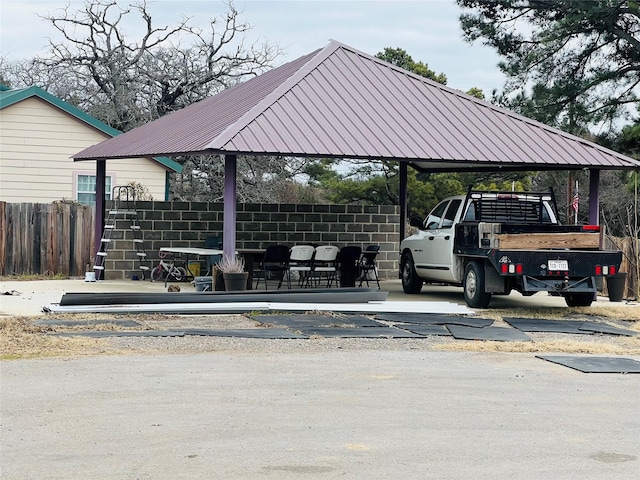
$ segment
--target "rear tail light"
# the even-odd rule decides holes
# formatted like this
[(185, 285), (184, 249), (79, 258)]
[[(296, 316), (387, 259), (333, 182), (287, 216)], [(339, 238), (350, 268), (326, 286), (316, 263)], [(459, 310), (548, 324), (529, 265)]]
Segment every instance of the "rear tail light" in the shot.
[(583, 225), (582, 227), (582, 231), (590, 231), (599, 232), (600, 230), (600, 226), (598, 225)]
[(521, 264), (506, 263), (502, 263), (500, 266), (500, 272), (503, 274), (513, 274), (522, 275), (524, 270), (523, 265)]
[(602, 275), (607, 276), (613, 276), (617, 274), (617, 267), (614, 265), (606, 266), (596, 265), (594, 268), (594, 273), (598, 276)]

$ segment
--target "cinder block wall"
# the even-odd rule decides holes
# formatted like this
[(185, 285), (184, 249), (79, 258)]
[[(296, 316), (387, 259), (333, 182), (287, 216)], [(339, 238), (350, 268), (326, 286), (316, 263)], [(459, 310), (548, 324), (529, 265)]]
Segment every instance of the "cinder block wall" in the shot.
[[(370, 244), (380, 244), (380, 253), (378, 257), (379, 272), (380, 278), (397, 278), (399, 242), (399, 207), (392, 206), (284, 204), (237, 204), (237, 248), (265, 248), (272, 244), (327, 244), (339, 246), (354, 245), (365, 247)], [(145, 250), (151, 267), (158, 263), (158, 250), (162, 247), (204, 247), (205, 239), (210, 236), (222, 236), (223, 222), (223, 204), (200, 202), (137, 202), (137, 218), (142, 230)], [(113, 240), (106, 262), (106, 279), (125, 279), (140, 274), (129, 219), (122, 218), (116, 222), (117, 229), (111, 234)]]

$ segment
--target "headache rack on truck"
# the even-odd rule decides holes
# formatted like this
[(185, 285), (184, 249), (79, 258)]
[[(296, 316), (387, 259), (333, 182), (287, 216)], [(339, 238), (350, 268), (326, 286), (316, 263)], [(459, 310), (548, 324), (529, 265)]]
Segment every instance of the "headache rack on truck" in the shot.
[[(555, 217), (556, 205), (553, 192), (539, 193), (508, 193), (493, 191), (481, 191), (469, 190), (466, 199), (467, 210), (463, 221), (499, 222), (527, 224), (547, 224), (556, 223), (551, 215)], [(554, 212), (550, 214), (544, 203), (552, 205)]]

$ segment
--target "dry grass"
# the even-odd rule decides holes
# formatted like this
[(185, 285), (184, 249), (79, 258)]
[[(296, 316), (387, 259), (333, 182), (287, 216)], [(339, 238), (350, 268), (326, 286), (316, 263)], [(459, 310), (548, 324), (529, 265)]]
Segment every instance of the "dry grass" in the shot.
[[(160, 314), (127, 315), (80, 314), (55, 315), (57, 320), (102, 320), (106, 322), (93, 325), (61, 326), (35, 326), (32, 317), (16, 317), (0, 318), (0, 359), (11, 359), (53, 357), (69, 357), (125, 353), (113, 347), (109, 339), (96, 339), (84, 337), (62, 337), (46, 335), (55, 332), (71, 332), (81, 330), (136, 330), (172, 328), (186, 328), (193, 324), (195, 318)], [(585, 354), (640, 355), (640, 337), (619, 337), (607, 335), (581, 335), (579, 339), (572, 335), (550, 334), (533, 334), (533, 342), (456, 341), (433, 345), (433, 349), (450, 351), (501, 352), (514, 352), (531, 353), (552, 352)], [(603, 321), (632, 330), (640, 332), (640, 308), (607, 304), (593, 306), (589, 308), (540, 308), (489, 310), (482, 312), (481, 316), (494, 319), (495, 325), (506, 327), (503, 317), (519, 317), (582, 320), (590, 319)], [(243, 328), (248, 320), (245, 316), (221, 316), (199, 322), (200, 327), (233, 328)], [(109, 322), (110, 319), (124, 319), (137, 321), (143, 325), (139, 327), (123, 327)], [(337, 316), (328, 312), (307, 312), (332, 316)], [(145, 350), (134, 350), (138, 353), (158, 353)], [(134, 352), (129, 348), (126, 353)]]
[(45, 334), (54, 330), (49, 327), (34, 326), (30, 317), (0, 318), (0, 359), (6, 360), (11, 359), (16, 359), (50, 357), (66, 357), (114, 353), (109, 349), (108, 344), (104, 339), (94, 339), (83, 337), (56, 337)]
[(635, 307), (624, 305), (616, 305), (610, 303), (606, 305), (593, 305), (590, 307), (578, 308), (574, 308), (573, 311), (586, 315), (595, 316), (599, 316), (605, 318), (635, 322), (640, 321), (640, 307), (635, 306)]
[(161, 315), (146, 315), (108, 316), (97, 314), (61, 314), (55, 316), (56, 320), (78, 321), (83, 320), (105, 320), (101, 323), (86, 325), (80, 324), (73, 326), (41, 326), (33, 323), (34, 317), (8, 317), (0, 318), (0, 359), (4, 360), (30, 358), (55, 357), (71, 357), (104, 354), (114, 354), (121, 353), (118, 349), (110, 348), (108, 339), (103, 338), (97, 339), (86, 337), (70, 337), (52, 336), (46, 334), (79, 331), (145, 330), (149, 328), (142, 325), (138, 327), (124, 327), (110, 322), (110, 320), (123, 319), (144, 322), (167, 318)]
[(618, 339), (611, 338), (611, 342), (605, 341), (597, 341), (557, 340), (526, 342), (473, 341), (457, 341), (452, 343), (437, 345), (434, 349), (445, 351), (501, 352), (518, 353), (546, 353), (550, 352), (559, 353), (604, 355), (640, 355), (640, 337), (633, 338), (626, 337)]
[(570, 308), (558, 307), (542, 307), (522, 309), (493, 309), (481, 312), (479, 316), (500, 320), (504, 317), (520, 317), (533, 318), (564, 319), (582, 317), (591, 319), (614, 320), (629, 322), (631, 323), (640, 321), (640, 307), (633, 307), (626, 305), (615, 305), (610, 303), (605, 305), (593, 305), (590, 307)]
[(49, 272), (41, 274), (34, 274), (12, 275), (4, 275), (0, 276), (0, 281), (23, 281), (46, 280), (60, 280), (69, 278), (68, 276), (58, 273)]
[[(548, 340), (540, 339), (529, 342), (469, 341), (457, 341), (436, 346), (436, 350), (454, 351), (497, 352), (532, 353), (552, 352), (582, 354), (640, 355), (640, 337), (624, 337), (594, 334), (596, 335), (581, 335), (579, 340), (575, 340), (568, 334), (567, 338)], [(585, 320), (602, 321), (621, 328), (640, 332), (640, 308), (623, 305), (615, 305), (607, 304), (581, 308), (561, 308), (545, 307), (521, 309), (498, 309), (485, 311), (480, 316), (493, 319), (494, 325), (504, 327), (509, 325), (502, 318), (509, 317), (517, 317), (562, 320)], [(538, 338), (548, 335), (558, 336), (562, 334), (537, 334)]]

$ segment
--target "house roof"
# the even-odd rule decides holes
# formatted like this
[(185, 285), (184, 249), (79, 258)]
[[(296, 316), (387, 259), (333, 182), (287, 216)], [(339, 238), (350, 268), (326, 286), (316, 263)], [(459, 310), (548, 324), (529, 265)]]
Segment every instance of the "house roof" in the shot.
[(193, 153), (228, 154), (273, 154), (289, 156), (395, 160), (409, 163), (418, 169), (431, 171), (478, 170), (609, 169), (640, 168), (640, 162), (588, 141), (498, 107), (392, 65), (332, 40), (327, 46), (236, 86), (118, 136), (88, 148), (75, 155), (76, 159), (99, 159), (160, 155), (180, 155)]
[[(36, 97), (48, 103), (74, 117), (88, 125), (112, 137), (119, 135), (122, 133), (97, 119), (55, 96), (36, 86), (19, 89), (11, 89), (4, 85), (0, 85), (0, 110), (20, 102), (29, 98)], [(182, 172), (182, 166), (170, 158), (164, 157), (153, 157), (154, 161), (164, 166), (166, 169), (178, 172)]]

